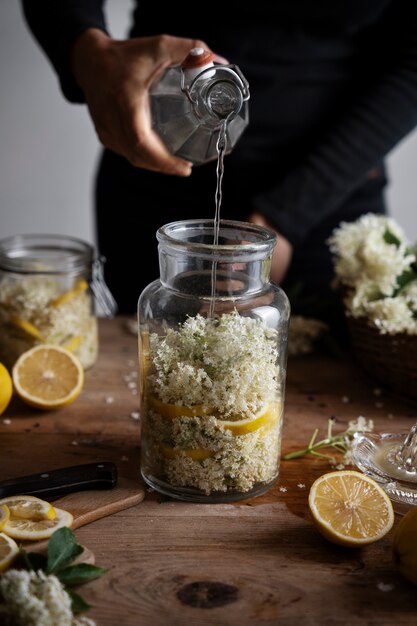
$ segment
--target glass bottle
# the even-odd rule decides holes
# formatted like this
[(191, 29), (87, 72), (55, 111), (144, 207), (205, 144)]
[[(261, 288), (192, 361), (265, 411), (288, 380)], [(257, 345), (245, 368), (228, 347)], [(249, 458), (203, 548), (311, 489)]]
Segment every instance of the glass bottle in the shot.
[(219, 245), (213, 245), (213, 220), (188, 220), (168, 224), (158, 230), (160, 278), (149, 285), (140, 295), (138, 307), (141, 411), (141, 470), (144, 480), (157, 491), (179, 499), (203, 502), (228, 502), (257, 495), (269, 489), (278, 477), (285, 387), (288, 329), (290, 307), (285, 292), (269, 282), (271, 258), (276, 239), (272, 231), (244, 222), (220, 221)]
[(85, 368), (91, 367), (96, 359), (98, 348), (97, 317), (95, 311), (95, 304), (99, 306), (101, 314), (112, 316), (116, 311), (116, 304), (103, 279), (102, 259), (97, 257), (92, 246), (84, 241), (71, 237), (50, 235), (19, 235), (0, 240), (0, 360), (10, 369), (21, 354), (35, 345), (48, 343), (64, 347), (76, 354)]
[(248, 113), (249, 85), (237, 66), (231, 65), (220, 65), (213, 62), (214, 55), (202, 48), (193, 48), (181, 67), (175, 66), (167, 69), (160, 81), (150, 87), (150, 100), (153, 126), (171, 153), (188, 160), (197, 165), (216, 159), (218, 154), (216, 146), (217, 136), (223, 121), (227, 119), (226, 154), (232, 150), (248, 123), (249, 117)]

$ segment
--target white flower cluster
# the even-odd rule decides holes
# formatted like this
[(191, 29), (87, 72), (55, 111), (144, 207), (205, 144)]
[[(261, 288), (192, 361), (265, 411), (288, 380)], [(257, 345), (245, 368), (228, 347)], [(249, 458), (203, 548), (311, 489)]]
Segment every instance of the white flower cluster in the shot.
[(275, 397), (278, 390), (276, 332), (268, 328), (262, 320), (245, 317), (233, 312), (213, 319), (200, 316), (190, 317), (176, 330), (168, 329), (165, 338), (154, 334), (150, 335), (150, 350), (153, 372), (148, 378), (151, 392), (164, 402), (189, 406), (202, 405), (214, 408), (222, 415), (239, 414), (243, 417), (255, 413), (264, 402)]
[(350, 223), (342, 222), (329, 239), (328, 243), (333, 254), (335, 271), (339, 283), (346, 288), (345, 304), (350, 315), (354, 317), (366, 317), (383, 333), (394, 334), (400, 332), (417, 335), (417, 273), (415, 268), (416, 254), (407, 241), (403, 231), (393, 219), (386, 216), (369, 213), (360, 217), (357, 221)]
[(7, 623), (17, 626), (95, 626), (94, 622), (87, 618), (74, 618), (71, 608), (71, 599), (56, 576), (46, 574), (40, 570), (36, 572), (34, 571), (19, 570), (11, 569), (0, 577), (0, 598), (4, 601), (0, 606), (0, 623), (4, 623), (1, 619), (3, 615)]

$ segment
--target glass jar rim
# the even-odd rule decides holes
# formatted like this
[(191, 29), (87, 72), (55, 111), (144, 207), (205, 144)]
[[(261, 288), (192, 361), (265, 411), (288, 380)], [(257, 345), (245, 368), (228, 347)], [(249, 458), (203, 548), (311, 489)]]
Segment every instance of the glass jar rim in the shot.
[(0, 240), (0, 269), (13, 272), (28, 274), (57, 274), (79, 272), (87, 269), (91, 270), (95, 255), (94, 247), (89, 243), (75, 237), (65, 235), (43, 234), (18, 234)]
[(206, 236), (214, 237), (214, 219), (192, 219), (168, 223), (158, 229), (156, 236), (160, 245), (165, 246), (194, 255), (211, 258), (216, 255), (223, 256), (255, 256), (264, 257), (274, 249), (277, 239), (276, 234), (270, 229), (248, 222), (228, 220), (220, 220), (219, 234), (225, 236), (234, 237), (238, 242), (238, 234), (240, 238), (239, 243), (223, 243), (217, 244), (198, 241), (191, 241), (186, 238), (192, 236), (196, 239)]

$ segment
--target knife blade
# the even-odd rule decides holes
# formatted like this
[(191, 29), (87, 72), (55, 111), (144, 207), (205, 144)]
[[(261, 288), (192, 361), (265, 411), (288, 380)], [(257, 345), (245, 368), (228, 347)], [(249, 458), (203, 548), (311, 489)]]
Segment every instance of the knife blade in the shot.
[(93, 489), (111, 489), (117, 484), (117, 468), (113, 462), (97, 462), (95, 463), (66, 467), (8, 480), (0, 481), (0, 498), (15, 495), (34, 495), (44, 498), (55, 498), (72, 492)]

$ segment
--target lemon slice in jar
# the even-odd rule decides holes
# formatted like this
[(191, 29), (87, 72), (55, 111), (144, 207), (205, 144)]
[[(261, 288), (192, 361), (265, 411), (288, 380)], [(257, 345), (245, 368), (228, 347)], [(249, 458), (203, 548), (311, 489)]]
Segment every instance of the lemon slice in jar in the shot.
[(147, 398), (148, 406), (162, 417), (174, 419), (181, 417), (196, 417), (206, 415), (213, 415), (213, 410), (212, 408), (201, 405), (186, 406), (169, 403), (165, 403), (161, 401), (154, 396), (148, 396)]
[(211, 457), (214, 455), (214, 451), (206, 449), (199, 448), (191, 449), (193, 448), (184, 449), (171, 447), (161, 444), (160, 447), (161, 454), (166, 458), (172, 460), (177, 458), (183, 455), (196, 461), (200, 461)]
[(50, 301), (50, 306), (54, 307), (58, 307), (72, 299), (74, 297), (86, 290), (88, 287), (88, 283), (84, 279), (80, 279), (77, 283), (73, 288), (65, 292), (59, 296), (54, 299)]
[(40, 331), (30, 322), (21, 318), (16, 316), (12, 316), (9, 320), (11, 324), (24, 331), (24, 333), (34, 339), (41, 341), (43, 340)]
[(224, 428), (232, 432), (234, 436), (244, 435), (255, 431), (261, 428), (269, 428), (276, 424), (280, 416), (281, 403), (277, 402), (264, 404), (262, 407), (253, 417), (237, 420), (226, 420), (218, 419), (218, 423)]

